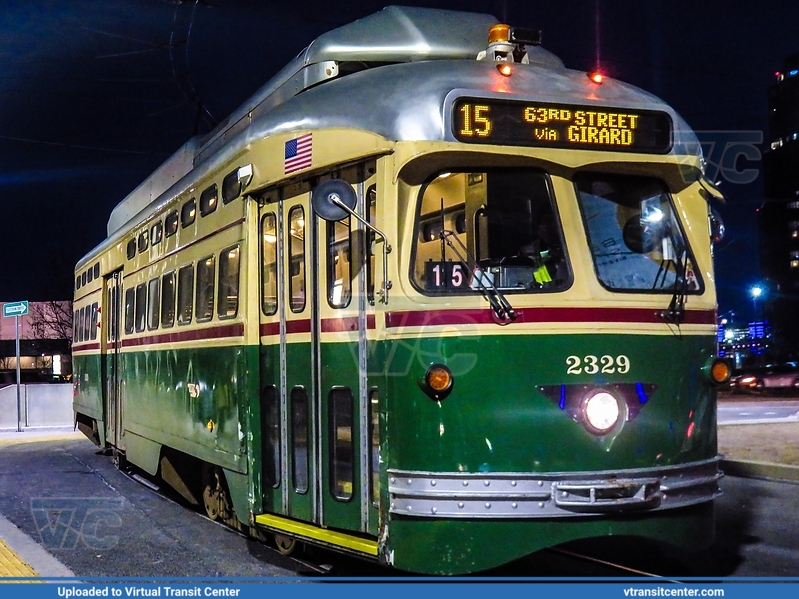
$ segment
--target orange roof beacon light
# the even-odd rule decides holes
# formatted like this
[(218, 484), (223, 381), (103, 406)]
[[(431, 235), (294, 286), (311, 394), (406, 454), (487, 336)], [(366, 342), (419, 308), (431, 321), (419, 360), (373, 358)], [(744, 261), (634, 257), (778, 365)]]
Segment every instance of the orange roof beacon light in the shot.
[(599, 71), (595, 70), (587, 73), (589, 79), (596, 84), (602, 84), (605, 78), (605, 76)]
[[(495, 24), (489, 28), (487, 49), (478, 53), (477, 60), (489, 60), (493, 62), (512, 62), (529, 64), (529, 58), (525, 46), (541, 45), (541, 31), (532, 29), (512, 27), (506, 24)], [(506, 76), (511, 73), (501, 73)]]

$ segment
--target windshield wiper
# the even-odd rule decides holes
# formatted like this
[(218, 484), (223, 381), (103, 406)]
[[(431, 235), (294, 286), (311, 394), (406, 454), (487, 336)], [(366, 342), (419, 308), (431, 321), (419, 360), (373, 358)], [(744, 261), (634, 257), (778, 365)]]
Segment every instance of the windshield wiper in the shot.
[(672, 297), (667, 309), (660, 313), (660, 317), (670, 323), (680, 325), (684, 318), (688, 287), (688, 280), (686, 276), (686, 272), (688, 259), (687, 254), (687, 248), (678, 246), (674, 242), (672, 237), (672, 245), (676, 247), (675, 256), (675, 260), (663, 261), (657, 274), (653, 285), (653, 289), (655, 288), (662, 272), (663, 278), (661, 282), (662, 287), (665, 281), (668, 270), (668, 261), (675, 265), (675, 278)]
[[(440, 240), (447, 245), (466, 268), (472, 282), (476, 284), (477, 288), (488, 301), (494, 313), (499, 320), (501, 324), (511, 324), (518, 316), (510, 303), (494, 284), (493, 279), (482, 270), (462, 242), (452, 230), (441, 229)], [(466, 257), (453, 245), (451, 238), (457, 242)]]

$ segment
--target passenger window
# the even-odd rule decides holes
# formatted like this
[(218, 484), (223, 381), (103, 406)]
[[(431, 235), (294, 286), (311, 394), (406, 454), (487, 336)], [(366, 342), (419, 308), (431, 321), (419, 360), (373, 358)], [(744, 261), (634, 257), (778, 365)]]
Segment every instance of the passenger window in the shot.
[(341, 501), (349, 501), (353, 495), (354, 454), (352, 433), (353, 423), (353, 402), (352, 393), (349, 388), (334, 388), (329, 392), (330, 452), (330, 491), (334, 498)]
[(180, 268), (178, 272), (177, 306), (178, 316), (178, 325), (184, 325), (188, 324), (192, 321), (193, 308), (194, 269), (192, 265), (187, 265)]
[(351, 288), (352, 281), (351, 266), (351, 251), (350, 218), (340, 221), (330, 221), (326, 222), (327, 240), (327, 293), (329, 305), (334, 308), (343, 308), (349, 305), (352, 293)]
[(100, 277), (100, 264), (98, 263), (96, 263), (93, 268), (94, 272), (94, 278), (97, 279)]
[(79, 310), (75, 310), (73, 316), (73, 343), (79, 343), (79, 333), (78, 329), (79, 315)]
[(200, 214), (204, 217), (212, 213), (216, 210), (218, 202), (217, 201), (218, 197), (217, 186), (214, 184), (203, 191), (200, 197)]
[(157, 277), (150, 280), (148, 284), (148, 294), (147, 325), (149, 330), (153, 330), (158, 328), (159, 324), (160, 292), (160, 281)]
[(75, 285), (75, 289), (77, 290), (81, 288), (81, 277), (78, 275), (76, 278)]
[(292, 445), (292, 483), (296, 492), (305, 494), (308, 490), (309, 468), (308, 410), (308, 400), (306, 390), (301, 387), (294, 387), (291, 391), (290, 397)]
[(277, 241), (276, 218), (274, 213), (268, 213), (262, 218), (261, 225), (261, 292), (262, 310), (265, 315), (274, 315), (277, 311)]
[(220, 258), (217, 313), (220, 319), (236, 317), (238, 309), (239, 285), (239, 274), (240, 252), (239, 246), (235, 246), (221, 251)]
[(84, 318), (83, 325), (84, 329), (83, 334), (83, 340), (86, 341), (90, 340), (91, 311), (91, 306), (86, 306), (84, 309)]
[(126, 334), (132, 334), (134, 329), (134, 303), (135, 291), (132, 287), (125, 291), (125, 322), (124, 329)]
[(79, 343), (79, 342), (83, 341), (83, 308), (76, 310), (75, 323), (75, 331), (74, 333), (75, 341)]
[(294, 206), (289, 213), (289, 281), (290, 307), (291, 311), (296, 313), (303, 312), (306, 304), (305, 269), (305, 228), (304, 211), (302, 206)]
[(223, 181), (223, 200), (224, 204), (228, 204), (239, 196), (241, 192), (241, 182), (239, 178), (239, 169), (237, 168), (226, 176)]
[(280, 413), (280, 402), (277, 390), (273, 384), (263, 389), (261, 411), (262, 425), (261, 429), (266, 437), (262, 450), (263, 477), (266, 484), (276, 488), (280, 483), (280, 458), (281, 454)]
[(142, 283), (136, 286), (135, 311), (135, 328), (136, 332), (141, 332), (145, 329), (147, 305), (147, 287), (146, 283)]
[(99, 315), (98, 310), (98, 302), (94, 302), (91, 307), (90, 339), (94, 340), (97, 338), (98, 332), (98, 319)]
[(145, 231), (140, 232), (138, 236), (137, 248), (140, 253), (147, 250), (149, 246), (149, 235), (147, 230), (143, 230)]
[(127, 243), (126, 252), (127, 259), (131, 259), (135, 256), (136, 252), (136, 240), (132, 239)]
[(161, 221), (158, 221), (152, 225), (150, 232), (150, 237), (152, 245), (154, 246), (160, 243), (162, 238), (163, 230), (163, 226)]
[(90, 267), (87, 271), (87, 282), (91, 282), (93, 279), (93, 272), (91, 268)]
[(161, 326), (164, 328), (172, 327), (174, 324), (175, 310), (175, 272), (173, 271), (163, 275), (162, 280), (161, 309)]
[(183, 205), (181, 211), (181, 216), (180, 220), (182, 229), (188, 227), (194, 223), (196, 218), (196, 200), (193, 198)]
[(203, 322), (211, 320), (213, 315), (215, 272), (215, 258), (213, 255), (203, 259), (199, 260), (197, 264), (196, 308), (196, 318), (197, 322)]
[(81, 276), (82, 285), (85, 286), (87, 283), (87, 273), (88, 272), (84, 271)]
[(178, 229), (178, 216), (177, 211), (172, 211), (166, 216), (164, 224), (165, 233), (165, 237), (169, 237), (174, 235)]

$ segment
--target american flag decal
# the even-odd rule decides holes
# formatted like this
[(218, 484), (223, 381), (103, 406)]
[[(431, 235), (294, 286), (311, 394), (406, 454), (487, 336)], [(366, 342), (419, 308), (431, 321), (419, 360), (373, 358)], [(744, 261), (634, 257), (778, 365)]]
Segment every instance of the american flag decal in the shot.
[(284, 173), (289, 174), (310, 167), (312, 163), (312, 133), (308, 133), (297, 138), (287, 141), (285, 145)]

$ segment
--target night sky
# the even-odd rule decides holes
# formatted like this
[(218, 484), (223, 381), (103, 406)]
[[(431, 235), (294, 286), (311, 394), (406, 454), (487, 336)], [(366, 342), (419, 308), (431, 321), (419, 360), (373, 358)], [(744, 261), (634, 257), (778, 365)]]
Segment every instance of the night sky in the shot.
[[(272, 2), (257, 0), (1, 0), (0, 5), (0, 254), (3, 258), (0, 301), (71, 298), (73, 264), (103, 239), (110, 210), (188, 138), (212, 129), (319, 34), (383, 9), (387, 2)], [(739, 322), (753, 316), (748, 290), (759, 278), (756, 210), (763, 199), (763, 180), (757, 155), (768, 146), (768, 90), (787, 55), (799, 52), (799, 2), (710, 0), (643, 1), (638, 0), (432, 1), (405, 4), (489, 13), (513, 25), (542, 28), (544, 44), (571, 68), (589, 70), (599, 61), (607, 74), (652, 92), (671, 104), (701, 136), (710, 159), (709, 174), (719, 181), (730, 202), (719, 209), (727, 226), (727, 237), (715, 250), (721, 314), (733, 309)], [(721, 148), (729, 142), (743, 144), (751, 160), (741, 158), (726, 165), (739, 173), (720, 170)]]

